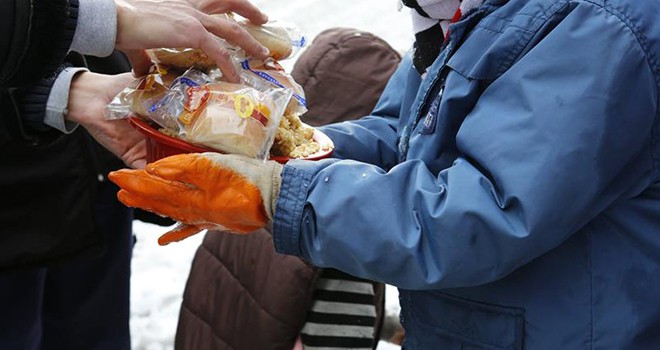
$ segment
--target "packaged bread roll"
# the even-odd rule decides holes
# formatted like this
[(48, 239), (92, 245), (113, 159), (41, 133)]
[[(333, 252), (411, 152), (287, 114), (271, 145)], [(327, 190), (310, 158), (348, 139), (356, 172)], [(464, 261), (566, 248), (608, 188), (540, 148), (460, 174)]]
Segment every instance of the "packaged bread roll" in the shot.
[(291, 97), (291, 91), (284, 89), (270, 89), (266, 91), (260, 91), (244, 85), (220, 82), (205, 85), (189, 87), (186, 92), (186, 101), (183, 109), (178, 116), (181, 137), (190, 142), (213, 148), (225, 153), (240, 154), (254, 158), (266, 159), (273, 142), (274, 136), (285, 108)]
[(214, 68), (217, 66), (215, 62), (206, 55), (202, 50), (187, 48), (159, 48), (157, 49), (147, 50), (148, 55), (151, 57), (152, 61), (158, 64), (184, 70), (191, 68), (198, 69), (204, 71)]
[(290, 89), (293, 93), (292, 98), (284, 114), (289, 115), (295, 114), (300, 115), (304, 114), (307, 110), (305, 95), (303, 88), (294, 79), (289, 73), (287, 73), (279, 63), (271, 59), (265, 61), (254, 59), (246, 59), (241, 64), (242, 69), (239, 73), (242, 81), (248, 85), (256, 88), (259, 90), (265, 90), (269, 88), (276, 87)]
[(136, 114), (142, 117), (147, 117), (151, 108), (162, 98), (168, 93), (169, 87), (177, 76), (176, 74), (162, 69), (160, 69), (137, 79), (115, 96), (108, 106), (110, 113), (110, 119), (120, 119), (128, 117), (131, 114)]
[(275, 60), (281, 60), (289, 57), (293, 52), (293, 41), (287, 28), (274, 22), (265, 24), (260, 26), (253, 24), (247, 20), (243, 21), (238, 21), (238, 24), (254, 37), (259, 42), (271, 51), (269, 56)]
[[(252, 23), (246, 20), (235, 21), (265, 47), (269, 49), (270, 54), (269, 56), (275, 60), (280, 60), (290, 57), (296, 48), (304, 46), (305, 42), (304, 37), (300, 35), (294, 27), (285, 25), (275, 21), (259, 26)], [(190, 68), (206, 71), (217, 67), (216, 63), (210, 58), (200, 49), (184, 48), (159, 48), (146, 51), (154, 63), (179, 69), (186, 70)], [(233, 52), (238, 52), (239, 48), (229, 43), (223, 39), (218, 38), (219, 42)], [(234, 20), (232, 16), (222, 15), (216, 15), (223, 19)]]

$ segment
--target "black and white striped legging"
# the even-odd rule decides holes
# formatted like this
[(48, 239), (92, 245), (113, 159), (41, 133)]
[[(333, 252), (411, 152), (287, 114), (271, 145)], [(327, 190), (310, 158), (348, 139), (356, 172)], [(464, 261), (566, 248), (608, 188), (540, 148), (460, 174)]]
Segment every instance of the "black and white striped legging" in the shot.
[(325, 269), (316, 284), (314, 294), (314, 300), (301, 333), (302, 342), (305, 350), (355, 349), (372, 350), (375, 346), (375, 334), (377, 319), (377, 313), (374, 286), (373, 282), (357, 278), (333, 269)]

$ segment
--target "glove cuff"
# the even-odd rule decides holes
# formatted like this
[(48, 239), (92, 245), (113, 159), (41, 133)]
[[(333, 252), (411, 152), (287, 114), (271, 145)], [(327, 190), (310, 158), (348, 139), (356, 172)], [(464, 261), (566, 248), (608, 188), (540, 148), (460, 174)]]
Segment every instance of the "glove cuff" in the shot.
[(237, 155), (227, 155), (215, 153), (205, 153), (201, 156), (208, 158), (213, 162), (222, 166), (226, 167), (243, 176), (251, 183), (257, 187), (260, 193), (267, 217), (270, 221), (274, 216), (274, 212), (276, 205), (277, 197), (279, 196), (281, 184), (281, 174), (284, 166), (274, 161), (264, 161)]
[(281, 174), (283, 169), (283, 165), (273, 161), (269, 162), (270, 166), (271, 176), (272, 181), (271, 185), (270, 194), (270, 198), (265, 198), (265, 194), (267, 192), (260, 188), (262, 195), (262, 199), (264, 200), (264, 204), (269, 220), (273, 221), (272, 220), (275, 214), (275, 210), (278, 197), (280, 192), (282, 180)]

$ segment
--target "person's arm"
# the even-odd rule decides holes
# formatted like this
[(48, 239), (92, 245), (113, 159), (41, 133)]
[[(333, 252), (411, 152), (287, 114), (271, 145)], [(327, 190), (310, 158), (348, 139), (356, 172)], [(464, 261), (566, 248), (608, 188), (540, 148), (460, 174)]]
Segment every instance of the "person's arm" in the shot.
[(126, 119), (114, 120), (106, 120), (107, 106), (113, 97), (132, 81), (134, 77), (129, 73), (114, 75), (99, 74), (85, 71), (75, 74), (71, 82), (65, 117), (66, 121), (79, 124), (84, 127), (91, 136), (100, 144), (118, 157), (127, 165), (134, 168), (143, 168), (146, 164), (146, 145), (145, 136), (131, 126)]
[(39, 0), (30, 1), (3, 0), (0, 7), (0, 88), (27, 86), (54, 72), (70, 50), (83, 54), (103, 56), (111, 53), (114, 47), (125, 52), (139, 71), (144, 71), (150, 62), (141, 50), (162, 47), (185, 47), (201, 49), (214, 61), (230, 81), (239, 81), (228, 51), (217, 38), (223, 38), (243, 48), (249, 54), (258, 58), (268, 57), (268, 50), (251, 36), (247, 31), (232, 21), (214, 14), (233, 12), (240, 14), (256, 24), (264, 24), (268, 17), (246, 0), (231, 1), (213, 0), (174, 0), (166, 2), (157, 2), (150, 0)]
[(83, 68), (75, 67), (65, 64), (58, 69), (54, 74), (27, 88), (4, 90), (0, 100), (1, 113), (0, 118), (3, 133), (14, 140), (36, 146), (46, 144), (53, 141), (64, 134), (71, 133), (80, 124), (102, 145), (121, 159), (129, 166), (137, 168), (144, 167), (146, 154), (144, 136), (130, 126), (126, 120), (106, 120), (107, 106), (111, 99), (133, 80), (131, 74), (108, 75), (92, 73)]
[[(614, 16), (573, 11), (525, 56), (486, 89), (458, 132), (457, 145), (462, 154), (451, 167), (435, 175), (419, 160), (406, 161), (387, 172), (372, 165), (348, 161), (290, 162), (284, 167), (274, 220), (274, 240), (277, 252), (300, 256), (318, 266), (337, 268), (353, 275), (383, 281), (406, 289), (432, 289), (478, 285), (499, 279), (561, 244), (616, 202), (637, 195), (655, 180), (658, 156), (653, 147), (658, 95), (657, 81), (648, 59), (631, 30)], [(608, 38), (606, 45), (593, 38)]]
[(247, 0), (173, 0), (156, 2), (152, 0), (115, 0), (117, 7), (117, 23), (116, 48), (126, 53), (137, 72), (146, 73), (150, 60), (142, 53), (144, 49), (165, 47), (170, 48), (189, 48), (200, 49), (214, 61), (229, 81), (238, 82), (239, 78), (229, 51), (217, 38), (222, 38), (242, 48), (251, 56), (263, 59), (269, 56), (269, 51), (236, 22), (215, 14), (235, 13), (248, 19), (256, 25), (261, 25), (268, 21), (267, 16)]
[(402, 92), (407, 89), (415, 89), (420, 83), (419, 75), (412, 67), (410, 56), (406, 55), (388, 82), (374, 110), (370, 115), (354, 121), (348, 121), (324, 126), (319, 128), (332, 139), (335, 146), (332, 158), (345, 159), (350, 159), (376, 165), (387, 170), (396, 164), (398, 160), (397, 137), (398, 139), (397, 129), (399, 125), (399, 118), (402, 108), (406, 108), (409, 102), (402, 100)]

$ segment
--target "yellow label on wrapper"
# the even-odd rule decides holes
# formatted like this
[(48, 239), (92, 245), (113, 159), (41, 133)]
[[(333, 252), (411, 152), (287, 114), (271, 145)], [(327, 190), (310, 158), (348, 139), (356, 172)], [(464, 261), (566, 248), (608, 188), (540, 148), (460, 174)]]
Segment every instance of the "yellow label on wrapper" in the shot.
[(244, 119), (246, 119), (250, 117), (254, 111), (255, 105), (251, 98), (243, 94), (241, 94), (236, 96), (234, 103), (235, 110), (238, 116)]

